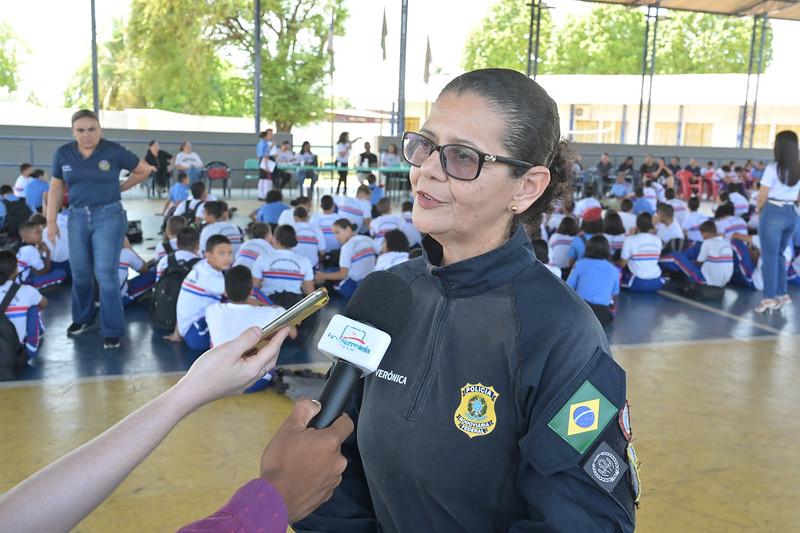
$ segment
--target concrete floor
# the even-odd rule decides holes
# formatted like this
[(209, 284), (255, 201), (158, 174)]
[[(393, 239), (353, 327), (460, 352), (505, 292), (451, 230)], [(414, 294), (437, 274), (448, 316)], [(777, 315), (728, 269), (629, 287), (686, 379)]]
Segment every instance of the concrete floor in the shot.
[[(667, 294), (621, 296), (617, 322), (608, 330), (615, 357), (626, 370), (636, 446), (640, 458), (643, 492), (638, 531), (674, 532), (800, 531), (800, 508), (790, 502), (800, 500), (800, 463), (795, 444), (800, 431), (800, 418), (792, 414), (800, 399), (800, 291), (793, 287), (794, 303), (779, 314), (758, 317), (750, 311), (760, 296), (752, 291), (729, 289), (722, 303), (702, 304)], [(187, 349), (163, 342), (149, 327), (146, 305), (135, 305), (127, 311), (128, 335), (120, 352), (102, 352), (98, 332), (71, 341), (63, 333), (69, 320), (67, 287), (48, 293), (52, 303), (45, 317), (48, 327), (41, 355), (24, 380), (0, 386), (0, 458), (0, 492), (99, 433), (171, 385), (198, 355)], [(216, 510), (239, 485), (256, 476), (263, 447), (290, 409), (290, 401), (269, 391), (216, 402), (189, 416), (95, 513), (78, 526), (77, 531), (168, 531)], [(157, 202), (135, 199), (126, 201), (130, 219), (141, 218), (147, 235), (157, 224)], [(280, 363), (317, 364), (324, 360), (316, 350), (293, 347), (282, 352)], [(243, 214), (258, 204), (253, 200), (233, 200)], [(139, 247), (144, 256), (154, 240)]]

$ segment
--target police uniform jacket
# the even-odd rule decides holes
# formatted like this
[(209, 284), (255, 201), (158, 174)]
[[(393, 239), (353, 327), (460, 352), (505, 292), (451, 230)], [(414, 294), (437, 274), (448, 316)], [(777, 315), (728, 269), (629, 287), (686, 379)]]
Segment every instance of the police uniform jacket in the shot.
[(442, 250), (436, 241), (426, 236), (423, 256), (392, 268), (412, 289), (412, 310), (401, 335), (394, 338), (376, 373), (366, 378), (349, 411), (358, 428), (342, 448), (349, 465), (332, 498), (294, 527), (296, 531), (358, 532), (553, 532), (633, 531), (638, 484), (633, 448), (629, 448), (630, 428), (624, 371), (612, 360), (606, 336), (589, 307), (536, 258), (524, 229), (519, 225), (504, 245), (484, 255), (441, 267)]

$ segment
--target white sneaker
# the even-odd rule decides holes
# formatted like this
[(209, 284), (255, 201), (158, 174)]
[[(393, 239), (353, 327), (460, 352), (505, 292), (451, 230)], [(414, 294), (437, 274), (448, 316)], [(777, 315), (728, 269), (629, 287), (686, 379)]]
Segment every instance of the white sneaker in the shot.
[(770, 311), (779, 309), (781, 304), (777, 300), (773, 299), (763, 299), (760, 303), (753, 311), (760, 314)]

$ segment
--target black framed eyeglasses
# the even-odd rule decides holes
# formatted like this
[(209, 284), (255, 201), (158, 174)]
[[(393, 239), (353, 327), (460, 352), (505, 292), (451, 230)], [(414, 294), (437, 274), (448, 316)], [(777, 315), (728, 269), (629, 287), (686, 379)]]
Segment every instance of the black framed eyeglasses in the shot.
[(452, 178), (464, 181), (472, 181), (478, 177), (485, 163), (499, 162), (519, 167), (528, 168), (535, 166), (531, 163), (501, 156), (489, 154), (478, 150), (472, 147), (460, 144), (450, 144), (438, 145), (430, 139), (419, 133), (406, 131), (403, 135), (402, 142), (402, 154), (405, 161), (414, 167), (420, 167), (430, 156), (435, 151), (439, 151), (441, 165), (447, 175)]

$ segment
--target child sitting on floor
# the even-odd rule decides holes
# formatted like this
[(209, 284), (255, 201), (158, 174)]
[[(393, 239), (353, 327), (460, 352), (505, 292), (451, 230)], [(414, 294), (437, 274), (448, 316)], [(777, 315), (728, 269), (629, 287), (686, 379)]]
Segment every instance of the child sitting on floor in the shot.
[(19, 250), (16, 256), (20, 270), (19, 277), (21, 282), (40, 289), (62, 283), (67, 278), (64, 270), (52, 268), (49, 249), (43, 242), (43, 229), (41, 225), (29, 220), (22, 222), (19, 226), (19, 232), (21, 240), (24, 244)]
[(576, 262), (567, 280), (567, 284), (575, 290), (590, 306), (601, 324), (605, 327), (613, 321), (615, 312), (614, 300), (620, 291), (620, 281), (619, 269), (609, 261), (610, 253), (608, 242), (603, 235), (595, 235), (587, 242), (586, 251), (583, 257)]
[(44, 330), (44, 325), (41, 318), (41, 312), (48, 304), (47, 299), (41, 295), (37, 289), (28, 285), (22, 285), (15, 283), (14, 279), (18, 272), (18, 261), (11, 251), (0, 251), (0, 302), (4, 301), (10, 289), (16, 291), (5, 309), (5, 314), (14, 326), (19, 340), (28, 354), (29, 361), (35, 357), (38, 352)]

